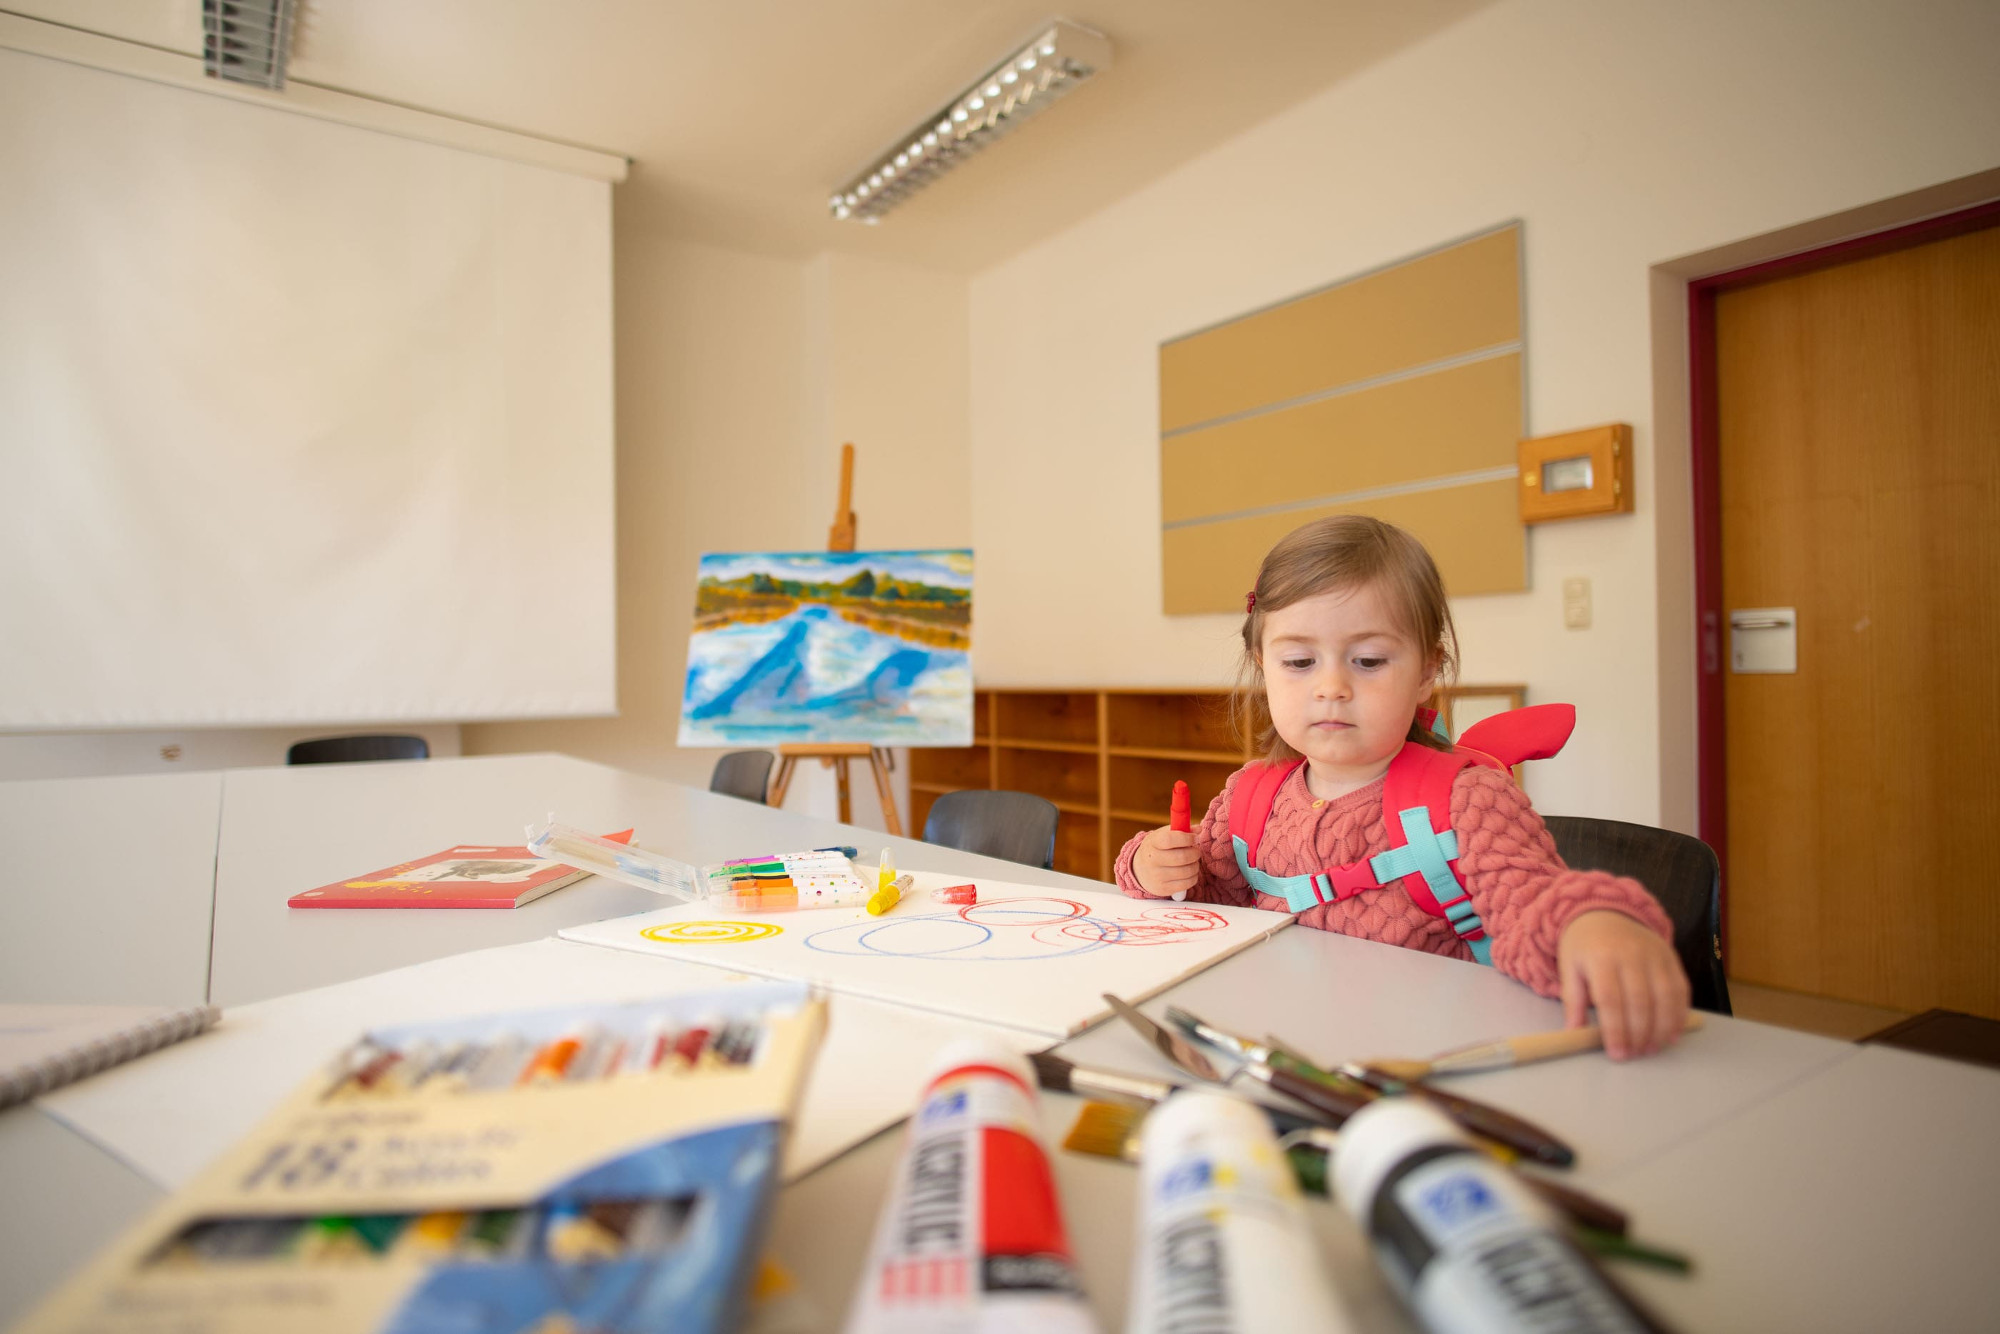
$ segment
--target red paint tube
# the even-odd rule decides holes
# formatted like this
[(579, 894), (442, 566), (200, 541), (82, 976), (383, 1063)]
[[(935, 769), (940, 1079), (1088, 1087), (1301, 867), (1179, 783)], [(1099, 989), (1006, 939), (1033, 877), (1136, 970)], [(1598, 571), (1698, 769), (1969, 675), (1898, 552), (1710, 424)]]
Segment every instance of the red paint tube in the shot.
[(1037, 1127), (1033, 1073), (1020, 1055), (991, 1042), (969, 1039), (951, 1043), (942, 1051), (906, 1133), (905, 1147), (847, 1323), (846, 1334), (1010, 1334), (1088, 1334), (1098, 1328), (1079, 1288), (1050, 1164)]

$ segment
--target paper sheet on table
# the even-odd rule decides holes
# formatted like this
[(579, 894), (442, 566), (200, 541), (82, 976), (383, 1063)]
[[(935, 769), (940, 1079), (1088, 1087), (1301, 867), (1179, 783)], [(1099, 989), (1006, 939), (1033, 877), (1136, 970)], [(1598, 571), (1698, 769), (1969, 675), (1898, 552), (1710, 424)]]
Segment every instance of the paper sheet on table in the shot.
[(981, 878), (976, 906), (958, 907), (931, 899), (930, 892), (963, 880), (948, 874), (921, 871), (896, 909), (877, 917), (858, 907), (740, 914), (700, 903), (562, 929), (563, 939), (821, 985), (831, 991), (1020, 1030), (1055, 1041), (1078, 1032), (1108, 1015), (1102, 992), (1137, 1001), (1165, 989), (1291, 923), (1291, 916), (1240, 907), (1130, 898), (1114, 891), (1060, 890)]
[[(297, 1087), (367, 1028), (572, 1002), (613, 1001), (712, 989), (748, 979), (710, 967), (545, 940), (454, 956), (337, 985), (229, 1009), (211, 1032), (42, 1098), (40, 1107), (168, 1190), (180, 1188), (219, 1153), (251, 1130)], [(1046, 1044), (1031, 1036), (844, 996), (832, 996), (828, 1027), (786, 1147), (784, 1178), (790, 1181), (908, 1115), (936, 1051), (952, 1038), (977, 1031), (1026, 1053)]]

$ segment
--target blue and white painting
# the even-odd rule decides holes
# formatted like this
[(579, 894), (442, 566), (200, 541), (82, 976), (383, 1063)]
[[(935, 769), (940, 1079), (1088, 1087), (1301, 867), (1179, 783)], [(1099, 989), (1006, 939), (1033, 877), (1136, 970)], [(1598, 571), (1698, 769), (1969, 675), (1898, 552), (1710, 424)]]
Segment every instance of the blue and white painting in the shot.
[(972, 740), (971, 612), (973, 557), (971, 550), (708, 554), (701, 561), (678, 739), (681, 746), (853, 743), (911, 746), (968, 746)]

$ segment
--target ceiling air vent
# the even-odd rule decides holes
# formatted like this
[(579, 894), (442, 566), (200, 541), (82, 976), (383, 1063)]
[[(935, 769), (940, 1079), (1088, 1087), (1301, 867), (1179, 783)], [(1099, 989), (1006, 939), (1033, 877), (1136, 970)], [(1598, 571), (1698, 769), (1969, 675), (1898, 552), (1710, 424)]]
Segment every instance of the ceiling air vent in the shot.
[(205, 71), (209, 76), (274, 90), (283, 89), (296, 0), (202, 0)]

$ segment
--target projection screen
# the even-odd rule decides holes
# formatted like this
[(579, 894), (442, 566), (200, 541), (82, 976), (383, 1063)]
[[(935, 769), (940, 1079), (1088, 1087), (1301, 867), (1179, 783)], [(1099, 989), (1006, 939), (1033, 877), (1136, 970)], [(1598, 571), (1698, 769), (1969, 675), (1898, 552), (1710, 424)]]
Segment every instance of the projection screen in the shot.
[(0, 49), (0, 721), (0, 730), (600, 715), (615, 708), (610, 188), (607, 183)]

